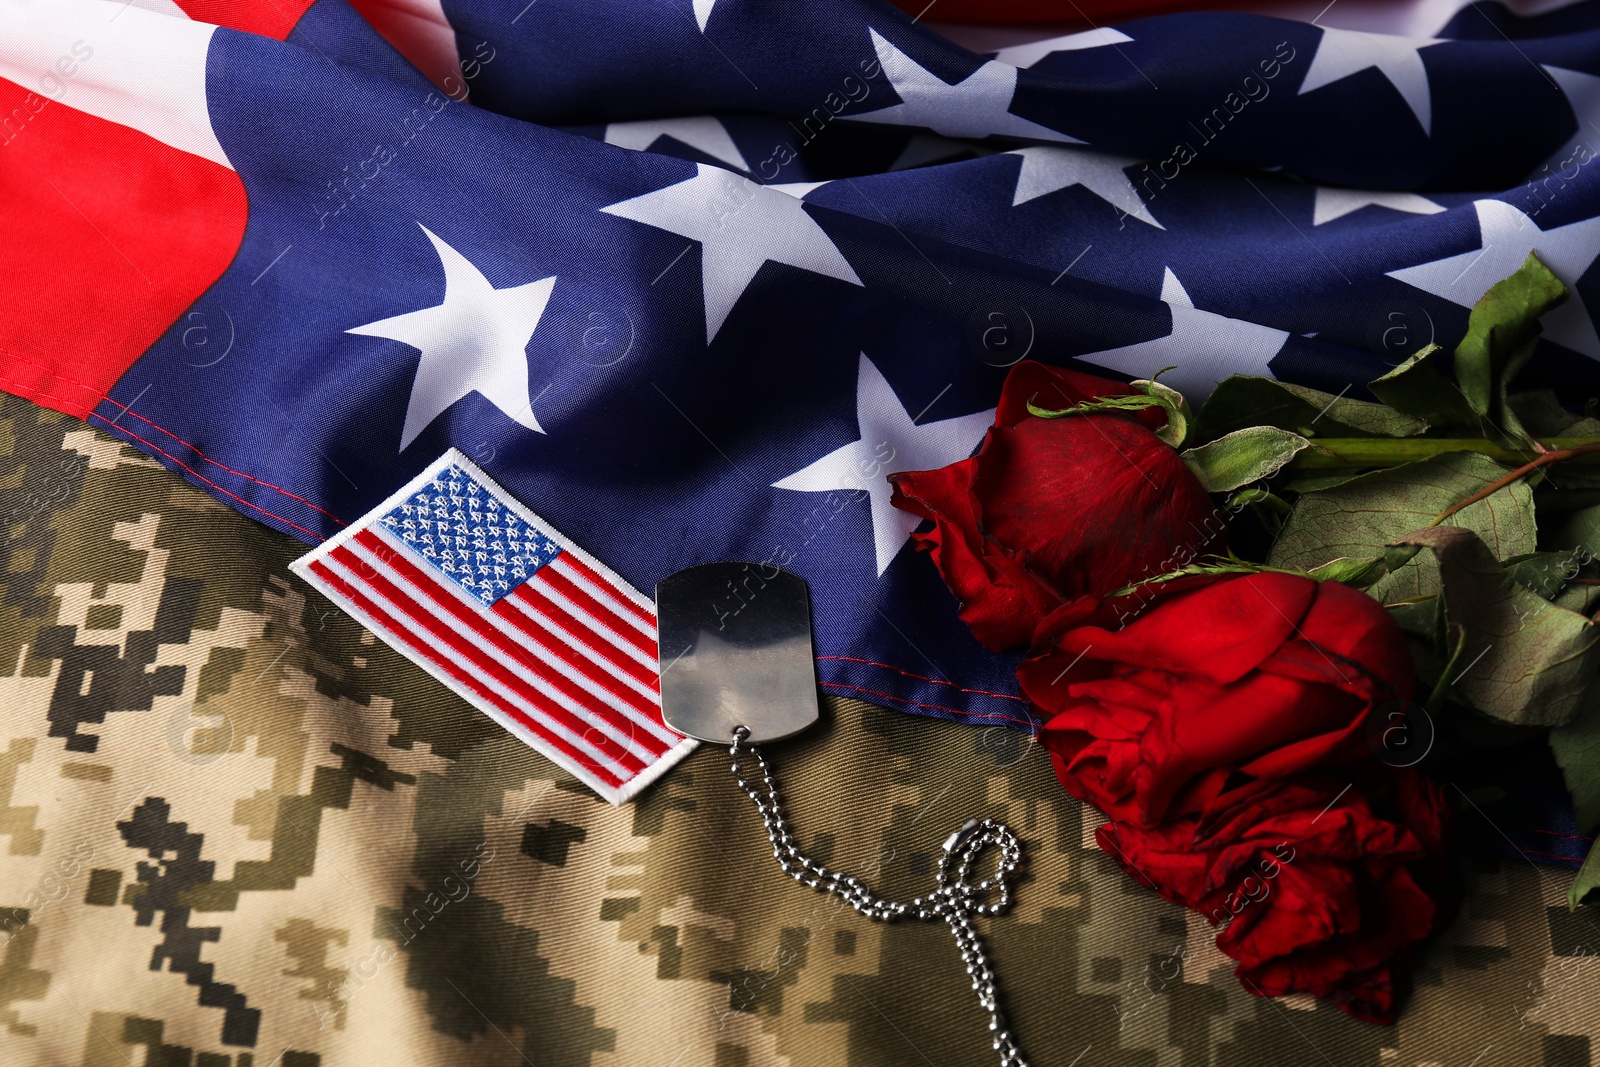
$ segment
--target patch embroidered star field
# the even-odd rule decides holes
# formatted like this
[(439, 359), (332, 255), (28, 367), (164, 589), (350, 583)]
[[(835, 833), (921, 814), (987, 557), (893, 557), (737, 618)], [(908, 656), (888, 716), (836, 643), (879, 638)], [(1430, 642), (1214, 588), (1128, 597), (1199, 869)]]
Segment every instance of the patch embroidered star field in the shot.
[(651, 601), (511, 497), (459, 451), (452, 449), (358, 522), (292, 564), (292, 569), (393, 646), (525, 742), (565, 768), (613, 804), (627, 801), (696, 746), (664, 725), (660, 710), (655, 612)]

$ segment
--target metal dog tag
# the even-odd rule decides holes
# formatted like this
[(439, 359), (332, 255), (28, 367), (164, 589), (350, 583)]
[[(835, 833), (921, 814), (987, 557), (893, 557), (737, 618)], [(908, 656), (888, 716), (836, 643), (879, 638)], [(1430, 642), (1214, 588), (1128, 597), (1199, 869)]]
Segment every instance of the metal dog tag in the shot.
[(727, 744), (738, 726), (746, 727), (751, 744), (789, 737), (816, 722), (819, 716), (807, 586), (802, 578), (771, 565), (742, 562), (713, 562), (684, 569), (661, 579), (656, 588), (662, 711), (666, 724), (683, 735)]
[[(990, 1041), (1003, 1067), (1027, 1067), (1001, 1011), (993, 972), (972, 918), (976, 915), (999, 915), (1010, 906), (1009, 880), (1022, 860), (1021, 843), (1009, 827), (992, 819), (972, 819), (946, 840), (933, 892), (906, 902), (878, 897), (862, 879), (824, 866), (801, 851), (791, 830), (778, 787), (758, 744), (794, 735), (819, 719), (807, 586), (800, 577), (760, 563), (716, 562), (688, 568), (661, 579), (656, 588), (662, 712), (668, 727), (701, 740), (728, 743), (733, 776), (760, 814), (780, 869), (801, 884), (836, 895), (860, 914), (877, 921), (943, 920), (951, 930), (981, 1006), (989, 1014)], [(993, 845), (1002, 853), (992, 876), (979, 879), (979, 856)]]

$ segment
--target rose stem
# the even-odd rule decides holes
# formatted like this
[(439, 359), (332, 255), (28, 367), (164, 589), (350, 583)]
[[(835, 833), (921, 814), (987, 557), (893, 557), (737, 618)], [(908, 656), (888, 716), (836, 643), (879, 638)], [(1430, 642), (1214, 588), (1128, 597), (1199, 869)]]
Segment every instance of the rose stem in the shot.
[(1574, 447), (1560, 448), (1545, 452), (1526, 464), (1510, 472), (1490, 485), (1453, 505), (1430, 522), (1429, 526), (1436, 526), (1452, 515), (1469, 506), (1484, 499), (1536, 470), (1546, 466), (1582, 455), (1600, 452), (1600, 441), (1593, 441)]
[[(1324, 438), (1312, 437), (1313, 447), (1297, 454), (1287, 466), (1296, 470), (1392, 467), (1447, 453), (1465, 451), (1479, 453), (1501, 462), (1512, 463), (1526, 462), (1534, 453), (1506, 448), (1486, 439), (1456, 438), (1430, 438), (1404, 439), (1373, 437), (1365, 438)], [(1598, 441), (1595, 437), (1554, 437), (1540, 442), (1542, 448), (1555, 451), (1575, 449)]]

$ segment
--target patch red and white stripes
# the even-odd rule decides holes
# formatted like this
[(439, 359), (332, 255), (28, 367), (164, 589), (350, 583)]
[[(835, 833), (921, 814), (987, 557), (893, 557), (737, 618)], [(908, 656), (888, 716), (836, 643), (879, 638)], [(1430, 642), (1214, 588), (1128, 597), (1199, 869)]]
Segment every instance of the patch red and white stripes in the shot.
[(498, 722), (616, 804), (628, 800), (696, 745), (661, 722), (654, 604), (512, 498), (454, 448), (357, 523), (290, 566), (371, 630)]

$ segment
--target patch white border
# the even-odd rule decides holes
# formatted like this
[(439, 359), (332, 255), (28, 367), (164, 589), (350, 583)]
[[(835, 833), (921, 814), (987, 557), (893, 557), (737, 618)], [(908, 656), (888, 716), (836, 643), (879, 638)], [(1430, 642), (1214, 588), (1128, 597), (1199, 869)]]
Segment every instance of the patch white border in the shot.
[[(452, 446), (409, 482), (357, 520), (289, 565), (289, 569), (394, 649), (536, 751), (571, 774), (613, 805), (620, 805), (632, 799), (698, 746), (698, 740), (686, 737), (620, 787), (612, 787), (596, 779), (593, 772), (556, 749), (515, 719), (494, 707), (437, 665), (417, 657), (401, 644), (388, 638), (389, 630), (356, 604), (347, 603), (343, 595), (311, 571), (310, 566), (351, 540), (385, 514), (431, 483), (447, 467), (456, 465), (478, 480), (524, 522), (597, 570), (625, 596), (654, 615), (655, 605), (624, 579), (540, 518), (461, 452)], [(479, 602), (475, 605), (481, 611), (487, 608)]]

